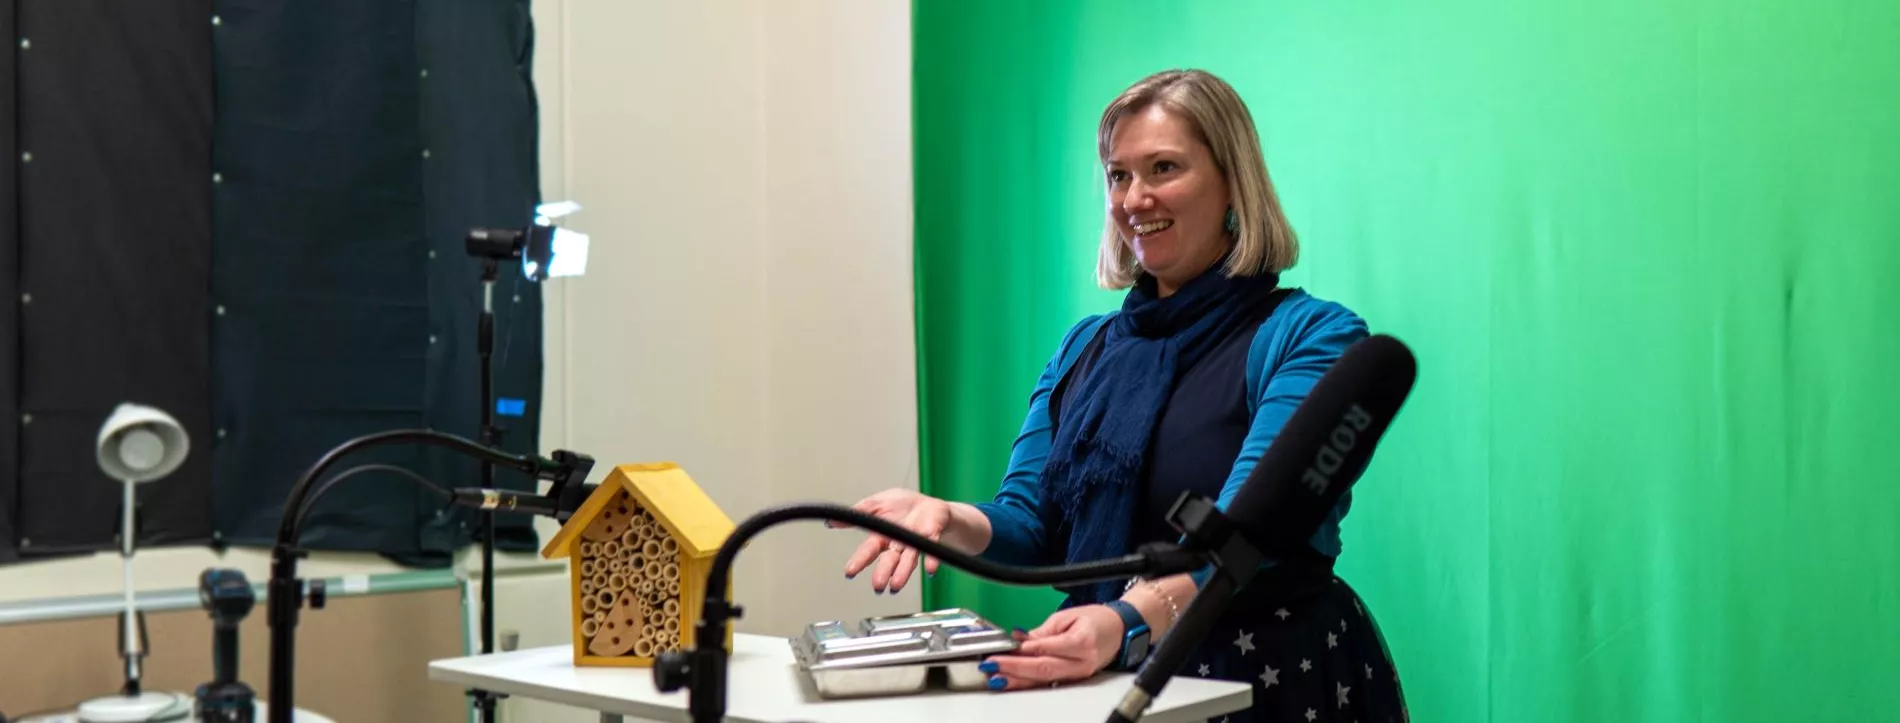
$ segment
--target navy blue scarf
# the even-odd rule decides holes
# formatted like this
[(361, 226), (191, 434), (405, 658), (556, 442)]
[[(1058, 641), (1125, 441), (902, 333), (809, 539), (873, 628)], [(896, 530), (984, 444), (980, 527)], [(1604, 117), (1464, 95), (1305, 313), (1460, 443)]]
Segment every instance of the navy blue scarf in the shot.
[[(1057, 519), (1050, 520), (1049, 530), (1069, 530), (1065, 560), (1072, 563), (1096, 560), (1131, 553), (1130, 537), (1139, 489), (1154, 432), (1178, 377), (1241, 325), (1249, 322), (1278, 284), (1277, 274), (1227, 278), (1222, 261), (1166, 298), (1158, 297), (1153, 279), (1145, 274), (1127, 294), (1122, 309), (1101, 327), (1102, 348), (1087, 374), (1066, 392), (1042, 480)], [(1092, 604), (1120, 597), (1122, 583), (1108, 582), (1062, 589), (1071, 596), (1067, 604)]]

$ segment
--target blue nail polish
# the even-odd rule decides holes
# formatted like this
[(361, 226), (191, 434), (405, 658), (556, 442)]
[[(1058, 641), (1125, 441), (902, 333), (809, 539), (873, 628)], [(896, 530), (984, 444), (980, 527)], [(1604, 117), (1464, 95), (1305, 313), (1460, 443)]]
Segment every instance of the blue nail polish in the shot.
[(979, 671), (988, 674), (993, 674), (998, 672), (999, 668), (995, 662), (986, 660), (979, 664)]
[(1003, 690), (1007, 684), (1006, 680), (998, 676), (994, 676), (988, 679), (988, 687), (993, 690)]

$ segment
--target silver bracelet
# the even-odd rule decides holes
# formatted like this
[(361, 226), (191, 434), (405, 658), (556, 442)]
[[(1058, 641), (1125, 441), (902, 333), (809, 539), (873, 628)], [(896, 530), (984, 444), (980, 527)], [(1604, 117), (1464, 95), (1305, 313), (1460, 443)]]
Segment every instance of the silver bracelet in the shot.
[(1131, 591), (1138, 582), (1144, 582), (1168, 605), (1170, 612), (1170, 627), (1178, 623), (1181, 616), (1180, 609), (1171, 595), (1155, 581), (1136, 577), (1130, 578), (1124, 589), (1124, 593)]

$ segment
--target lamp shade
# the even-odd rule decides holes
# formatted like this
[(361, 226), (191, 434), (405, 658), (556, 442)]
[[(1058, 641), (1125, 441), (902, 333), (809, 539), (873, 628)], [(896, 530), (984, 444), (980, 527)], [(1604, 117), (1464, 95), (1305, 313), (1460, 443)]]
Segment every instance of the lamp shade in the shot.
[(98, 438), (97, 457), (101, 469), (114, 479), (130, 483), (148, 482), (162, 478), (176, 470), (185, 461), (189, 448), (188, 435), (182, 426), (167, 413), (157, 408), (122, 402), (102, 425)]

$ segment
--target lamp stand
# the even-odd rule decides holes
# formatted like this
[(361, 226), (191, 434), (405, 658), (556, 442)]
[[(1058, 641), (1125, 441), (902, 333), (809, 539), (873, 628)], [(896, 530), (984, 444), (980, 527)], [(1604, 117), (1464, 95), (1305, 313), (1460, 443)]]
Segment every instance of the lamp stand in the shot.
[(124, 606), (120, 616), (119, 643), (124, 669), (124, 681), (120, 694), (91, 699), (79, 705), (78, 716), (83, 723), (125, 723), (181, 719), (190, 712), (190, 705), (181, 706), (182, 696), (141, 691), (142, 661), (146, 654), (147, 643), (142, 614), (137, 608), (133, 575), (133, 556), (137, 531), (135, 481), (122, 481), (123, 495), (122, 499), (120, 545)]

